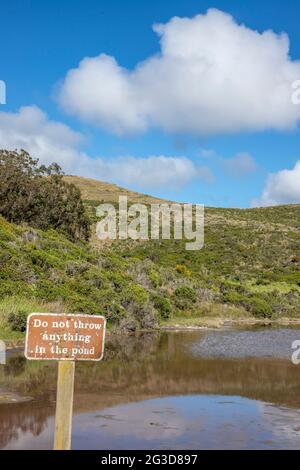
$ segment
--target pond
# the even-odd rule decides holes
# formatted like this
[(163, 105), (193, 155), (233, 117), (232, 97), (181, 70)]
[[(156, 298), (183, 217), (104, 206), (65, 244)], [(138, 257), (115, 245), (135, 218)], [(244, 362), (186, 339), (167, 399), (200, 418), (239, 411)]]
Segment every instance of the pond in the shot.
[[(83, 449), (295, 449), (300, 448), (300, 367), (291, 362), (292, 342), (300, 339), (300, 330), (293, 328), (251, 328), (245, 329), (210, 330), (146, 333), (131, 336), (111, 335), (106, 344), (105, 360), (99, 363), (76, 363), (72, 449)], [(6, 366), (0, 366), (0, 389), (33, 399), (29, 401), (0, 404), (0, 449), (52, 449), (53, 442), (57, 364), (53, 362), (26, 361), (21, 351), (9, 354)]]

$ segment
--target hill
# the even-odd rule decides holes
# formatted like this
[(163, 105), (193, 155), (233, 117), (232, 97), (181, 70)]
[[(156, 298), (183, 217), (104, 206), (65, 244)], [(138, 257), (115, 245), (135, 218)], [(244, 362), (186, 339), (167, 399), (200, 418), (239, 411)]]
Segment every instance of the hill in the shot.
[[(68, 311), (105, 314), (110, 324), (131, 330), (138, 328), (152, 328), (165, 323), (188, 324), (212, 324), (218, 319), (260, 318), (265, 319), (300, 318), (300, 205), (292, 205), (257, 209), (228, 209), (206, 208), (205, 247), (198, 251), (185, 251), (185, 240), (145, 241), (117, 241), (96, 247), (86, 242), (71, 242), (63, 234), (53, 230), (44, 231), (12, 224), (0, 217), (0, 324), (3, 334), (10, 335), (12, 330), (23, 331), (26, 315), (31, 311)], [(116, 202), (119, 194), (124, 194), (123, 189), (115, 186), (84, 178), (66, 177), (80, 188), (88, 210), (92, 214), (95, 206), (102, 202)], [(130, 202), (143, 202), (147, 204), (157, 200), (149, 196), (127, 191)]]
[(144, 194), (136, 192), (123, 188), (111, 183), (108, 183), (93, 179), (74, 176), (64, 176), (64, 180), (69, 183), (72, 183), (80, 189), (83, 200), (94, 201), (98, 203), (105, 202), (110, 202), (114, 203), (118, 202), (118, 196), (121, 194), (126, 195), (131, 203), (139, 203), (148, 204), (166, 202), (165, 200), (157, 198)]

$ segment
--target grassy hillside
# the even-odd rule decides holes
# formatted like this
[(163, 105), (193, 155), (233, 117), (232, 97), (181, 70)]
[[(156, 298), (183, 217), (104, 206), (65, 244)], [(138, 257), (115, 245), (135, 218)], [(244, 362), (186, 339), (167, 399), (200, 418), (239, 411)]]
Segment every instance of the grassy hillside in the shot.
[[(205, 248), (198, 251), (185, 251), (185, 241), (151, 241), (147, 242), (117, 241), (96, 247), (86, 243), (72, 243), (63, 235), (53, 230), (43, 231), (24, 226), (16, 226), (0, 218), (0, 328), (4, 334), (10, 334), (11, 330), (20, 331), (24, 330), (26, 315), (31, 311), (67, 311), (105, 314), (110, 323), (129, 329), (154, 327), (163, 322), (204, 322), (216, 317), (229, 318), (253, 317), (264, 318), (300, 317), (300, 205), (293, 205), (270, 208), (243, 210), (206, 208)], [(118, 194), (124, 194), (121, 188), (84, 178), (68, 177), (81, 188), (88, 211), (92, 214), (98, 202), (116, 202)], [(128, 192), (129, 201), (149, 203), (154, 199), (144, 195)]]
[(80, 177), (76, 176), (64, 176), (64, 180), (69, 183), (73, 183), (80, 189), (81, 193), (83, 199), (89, 201), (102, 202), (118, 202), (118, 198), (119, 194), (126, 195), (131, 203), (140, 203), (149, 204), (154, 203), (165, 202), (164, 200), (148, 195), (132, 191), (118, 186), (110, 183), (108, 183), (93, 179)]

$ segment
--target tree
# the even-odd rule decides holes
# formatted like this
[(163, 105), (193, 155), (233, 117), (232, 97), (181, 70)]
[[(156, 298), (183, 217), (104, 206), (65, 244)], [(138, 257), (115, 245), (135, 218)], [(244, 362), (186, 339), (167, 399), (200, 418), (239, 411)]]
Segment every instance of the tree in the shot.
[(79, 189), (74, 185), (63, 181), (63, 173), (59, 165), (53, 162), (50, 166), (40, 165), (38, 160), (31, 157), (29, 153), (24, 150), (16, 151), (0, 150), (0, 214), (10, 221), (18, 224), (25, 222), (36, 228), (47, 229), (52, 228), (63, 231), (71, 240), (82, 239), (87, 240), (90, 233), (90, 222), (84, 208)]

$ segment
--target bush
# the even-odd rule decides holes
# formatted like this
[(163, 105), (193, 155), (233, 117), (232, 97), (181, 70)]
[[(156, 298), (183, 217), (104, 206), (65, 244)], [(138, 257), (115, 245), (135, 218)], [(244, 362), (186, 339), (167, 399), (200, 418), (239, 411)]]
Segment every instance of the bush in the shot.
[(260, 297), (254, 296), (246, 292), (244, 293), (240, 293), (234, 290), (224, 293), (223, 298), (224, 302), (242, 306), (247, 310), (254, 315), (258, 317), (267, 318), (271, 318), (273, 311), (270, 303), (266, 300)]
[(149, 279), (154, 287), (156, 288), (162, 285), (162, 280), (160, 274), (156, 271), (152, 269), (152, 270), (149, 271), (148, 275)]
[(271, 305), (265, 300), (261, 298), (257, 297), (253, 297), (248, 299), (246, 304), (248, 308), (255, 316), (265, 318), (271, 318), (272, 316), (273, 311)]
[(230, 292), (225, 292), (223, 295), (223, 299), (225, 303), (240, 304), (242, 304), (245, 299), (245, 297), (239, 293), (235, 291), (228, 291)]
[(121, 329), (132, 331), (140, 328), (145, 329), (152, 329), (157, 327), (158, 323), (156, 313), (151, 303), (147, 303), (143, 305), (141, 305), (135, 301), (131, 301), (126, 307), (126, 310), (124, 314), (120, 319), (119, 325)]
[(11, 312), (8, 317), (8, 323), (12, 330), (22, 332), (26, 331), (27, 316), (27, 312), (23, 311), (20, 311), (16, 313), (15, 312)]
[(181, 264), (177, 264), (176, 266), (176, 270), (178, 273), (183, 275), (187, 277), (190, 277), (192, 273), (191, 272), (186, 266)]
[(191, 287), (187, 286), (180, 286), (182, 287), (178, 287), (175, 291), (175, 296), (182, 299), (186, 299), (192, 302), (196, 302), (197, 298), (195, 290)]
[(137, 284), (132, 284), (126, 287), (128, 289), (124, 289), (123, 297), (124, 295), (123, 302), (124, 306), (132, 301), (136, 302), (137, 304), (142, 305), (147, 303), (149, 299), (149, 295), (147, 291), (142, 287)]
[(90, 221), (86, 214), (79, 189), (75, 185), (64, 182), (61, 168), (55, 163), (47, 167), (38, 165), (38, 160), (33, 159), (25, 150), (18, 151), (0, 150), (0, 212), (7, 220), (19, 224), (25, 222), (34, 227), (46, 230), (50, 228), (61, 230), (72, 240), (80, 239), (88, 240), (90, 232)]
[(158, 326), (157, 317), (156, 313), (153, 307), (149, 302), (138, 309), (137, 315), (141, 329), (152, 329), (157, 327)]
[(155, 308), (163, 319), (167, 319), (170, 317), (171, 311), (171, 306), (170, 301), (167, 297), (163, 297), (158, 295), (153, 295), (152, 297), (152, 301)]
[(197, 298), (197, 295), (195, 291), (192, 287), (186, 286), (181, 286), (176, 289), (174, 294), (175, 298), (175, 304), (178, 308), (183, 310), (184, 309), (189, 308), (192, 304), (196, 302)]

